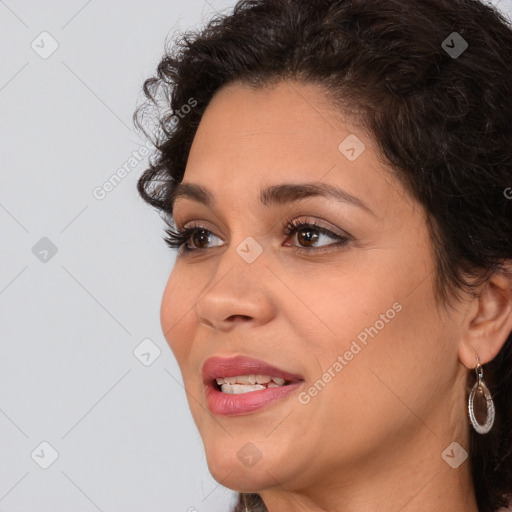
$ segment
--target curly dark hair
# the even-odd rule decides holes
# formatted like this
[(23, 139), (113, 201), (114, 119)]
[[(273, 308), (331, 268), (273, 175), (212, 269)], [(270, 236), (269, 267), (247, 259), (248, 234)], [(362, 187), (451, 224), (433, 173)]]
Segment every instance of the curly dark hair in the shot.
[[(241, 0), (229, 14), (216, 14), (204, 28), (177, 35), (169, 44), (154, 76), (144, 82), (145, 101), (134, 114), (136, 126), (153, 139), (157, 149), (137, 185), (143, 199), (161, 212), (165, 221), (172, 222), (170, 202), (175, 185), (183, 179), (189, 151), (201, 118), (214, 94), (223, 86), (236, 82), (259, 89), (287, 78), (324, 86), (331, 102), (345, 114), (360, 122), (376, 143), (380, 154), (409, 192), (425, 207), (436, 260), (436, 286), (440, 302), (446, 303), (463, 291), (471, 293), (495, 272), (507, 272), (506, 263), (512, 259), (512, 202), (505, 194), (512, 185), (512, 109), (511, 98), (512, 70), (512, 31), (508, 22), (495, 8), (476, 0)], [(512, 334), (495, 359), (486, 365), (485, 376), (496, 405), (495, 427), (486, 436), (470, 431), (470, 463), (479, 511), (496, 512), (512, 495)], [(258, 494), (240, 494), (235, 512), (252, 511), (267, 510)], [(455, 31), (469, 44), (461, 56), (450, 52)], [(146, 119), (146, 114), (156, 121), (157, 133), (148, 133)], [(474, 372), (468, 372), (467, 393), (475, 381)]]

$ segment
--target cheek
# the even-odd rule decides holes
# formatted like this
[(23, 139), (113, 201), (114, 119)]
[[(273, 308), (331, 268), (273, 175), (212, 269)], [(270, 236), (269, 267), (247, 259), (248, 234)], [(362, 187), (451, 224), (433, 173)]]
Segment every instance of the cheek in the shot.
[(380, 377), (396, 392), (404, 393), (414, 402), (422, 387), (436, 389), (439, 385), (431, 379), (450, 359), (451, 346), (442, 334), (446, 329), (437, 312), (429, 256), (417, 250), (415, 254), (408, 253), (408, 257), (397, 258), (392, 251), (365, 254), (345, 265), (346, 271), (332, 272), (328, 275), (319, 274), (302, 291), (315, 315), (309, 315), (309, 323), (305, 320), (304, 311), (296, 311), (296, 326), (300, 324), (305, 344), (301, 349), (318, 361), (317, 367), (309, 376), (309, 383), (319, 379), (331, 382), (328, 386), (335, 403), (350, 389), (363, 405), (368, 399), (367, 392), (379, 393), (392, 401), (396, 399), (381, 381)]
[[(376, 439), (386, 428), (391, 434), (398, 417), (403, 425), (412, 428), (419, 422), (413, 412), (422, 418), (427, 418), (436, 407), (436, 401), (448, 391), (451, 382), (452, 362), (456, 360), (455, 344), (448, 339), (445, 333), (447, 328), (436, 310), (432, 279), (428, 279), (411, 294), (408, 282), (396, 276), (394, 288), (378, 287), (367, 282), (366, 293), (352, 294), (348, 297), (338, 296), (338, 305), (342, 306), (343, 312), (333, 329), (338, 334), (337, 339), (325, 347), (315, 347), (315, 353), (320, 361), (323, 370), (331, 368), (337, 376), (328, 387), (325, 402), (332, 402), (334, 413), (339, 421), (348, 421), (344, 416), (344, 411), (358, 411), (358, 417), (350, 427), (356, 437), (362, 424), (366, 435), (373, 433)], [(334, 324), (334, 310), (330, 314)]]
[[(377, 332), (389, 331), (389, 327), (401, 315), (403, 310), (399, 279), (401, 275), (399, 264), (385, 264), (385, 256), (381, 254), (372, 259), (369, 255), (348, 255), (336, 268), (332, 266), (317, 272), (306, 281), (302, 278), (295, 277), (294, 289), (303, 304), (298, 301), (289, 302), (288, 314), (294, 317), (292, 325), (298, 326), (307, 339), (306, 350), (314, 352), (323, 366), (351, 348), (351, 342), (357, 338), (362, 346), (375, 335), (375, 323)], [(285, 277), (288, 283), (294, 283), (292, 274)]]
[(190, 319), (195, 314), (194, 307), (198, 297), (197, 293), (194, 294), (194, 289), (191, 285), (186, 286), (187, 280), (182, 277), (180, 272), (177, 272), (175, 266), (168, 279), (162, 298), (160, 312), (160, 320), (163, 333), (181, 368), (186, 359), (191, 346), (190, 341), (192, 334), (190, 330)]

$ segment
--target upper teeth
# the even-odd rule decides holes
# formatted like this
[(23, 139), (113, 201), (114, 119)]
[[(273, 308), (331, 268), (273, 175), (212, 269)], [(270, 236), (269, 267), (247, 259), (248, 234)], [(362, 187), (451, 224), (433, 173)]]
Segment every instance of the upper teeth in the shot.
[(241, 394), (265, 389), (269, 387), (276, 387), (283, 386), (285, 382), (283, 378), (252, 374), (250, 375), (244, 375), (231, 377), (219, 378), (216, 379), (217, 383), (220, 387), (222, 392), (230, 394)]
[(246, 385), (265, 384), (271, 383), (271, 381), (279, 386), (284, 385), (285, 381), (284, 379), (277, 377), (272, 377), (265, 375), (259, 375), (252, 374), (248, 375), (244, 375), (231, 377), (220, 378), (220, 377), (216, 379), (217, 383), (221, 386), (224, 384), (242, 384)]

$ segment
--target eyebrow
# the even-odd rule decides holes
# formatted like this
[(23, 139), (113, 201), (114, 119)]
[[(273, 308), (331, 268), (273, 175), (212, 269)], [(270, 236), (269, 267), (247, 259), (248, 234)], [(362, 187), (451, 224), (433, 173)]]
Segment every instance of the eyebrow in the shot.
[[(266, 206), (277, 204), (281, 205), (312, 197), (324, 197), (333, 199), (356, 206), (374, 215), (372, 211), (361, 199), (334, 185), (323, 183), (301, 183), (299, 184), (287, 183), (270, 186), (262, 190), (260, 194), (260, 202)], [(170, 207), (172, 212), (175, 202), (180, 198), (186, 198), (206, 205), (211, 208), (215, 205), (215, 200), (213, 194), (207, 189), (197, 184), (191, 183), (179, 183), (172, 191), (170, 197)]]

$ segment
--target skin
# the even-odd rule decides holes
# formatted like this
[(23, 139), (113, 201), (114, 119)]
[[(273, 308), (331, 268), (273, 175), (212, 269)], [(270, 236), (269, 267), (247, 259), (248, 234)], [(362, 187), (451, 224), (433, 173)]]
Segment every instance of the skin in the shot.
[[(434, 289), (434, 258), (424, 209), (408, 195), (379, 157), (374, 142), (357, 124), (342, 116), (328, 101), (320, 86), (283, 80), (277, 86), (255, 90), (240, 84), (229, 84), (215, 95), (204, 114), (191, 149), (183, 182), (199, 184), (210, 191), (216, 202), (211, 207), (189, 198), (178, 198), (173, 211), (179, 229), (193, 224), (203, 226), (214, 234), (207, 248), (193, 253), (180, 252), (165, 289), (161, 310), (162, 328), (181, 370), (192, 414), (203, 441), (212, 476), (226, 487), (243, 492), (259, 492), (270, 512), (310, 511), (349, 512), (385, 511), (419, 512), (443, 510), (477, 512), (467, 459), (455, 470), (440, 456), (453, 441), (468, 451), (470, 426), (467, 417), (466, 376), (476, 365), (475, 352), (484, 364), (496, 356), (512, 327), (510, 280), (498, 275), (482, 287), (480, 297), (452, 303), (450, 310), (439, 305)], [(201, 370), (205, 360), (214, 355), (247, 355), (304, 377), (305, 382), (297, 393), (251, 414), (228, 417), (214, 416), (206, 409)], [(286, 204), (261, 205), (259, 191), (270, 185), (306, 182), (334, 184), (360, 199), (371, 211), (327, 197), (312, 197)], [(402, 308), (343, 368), (308, 404), (298, 401), (298, 392), (308, 390), (366, 328), (373, 325), (397, 302)], [(288, 219), (315, 221), (335, 232), (347, 231), (351, 236), (345, 245), (336, 245), (337, 240), (322, 235), (314, 249), (302, 246), (298, 234), (286, 235), (283, 231)], [(337, 147), (350, 134), (356, 134), (367, 148), (354, 162), (348, 160)], [(251, 264), (240, 257), (235, 248), (249, 236), (260, 244), (263, 253)], [(251, 468), (243, 464), (236, 453), (250, 441), (262, 456)], [(461, 456), (461, 448), (455, 448), (454, 457)]]

